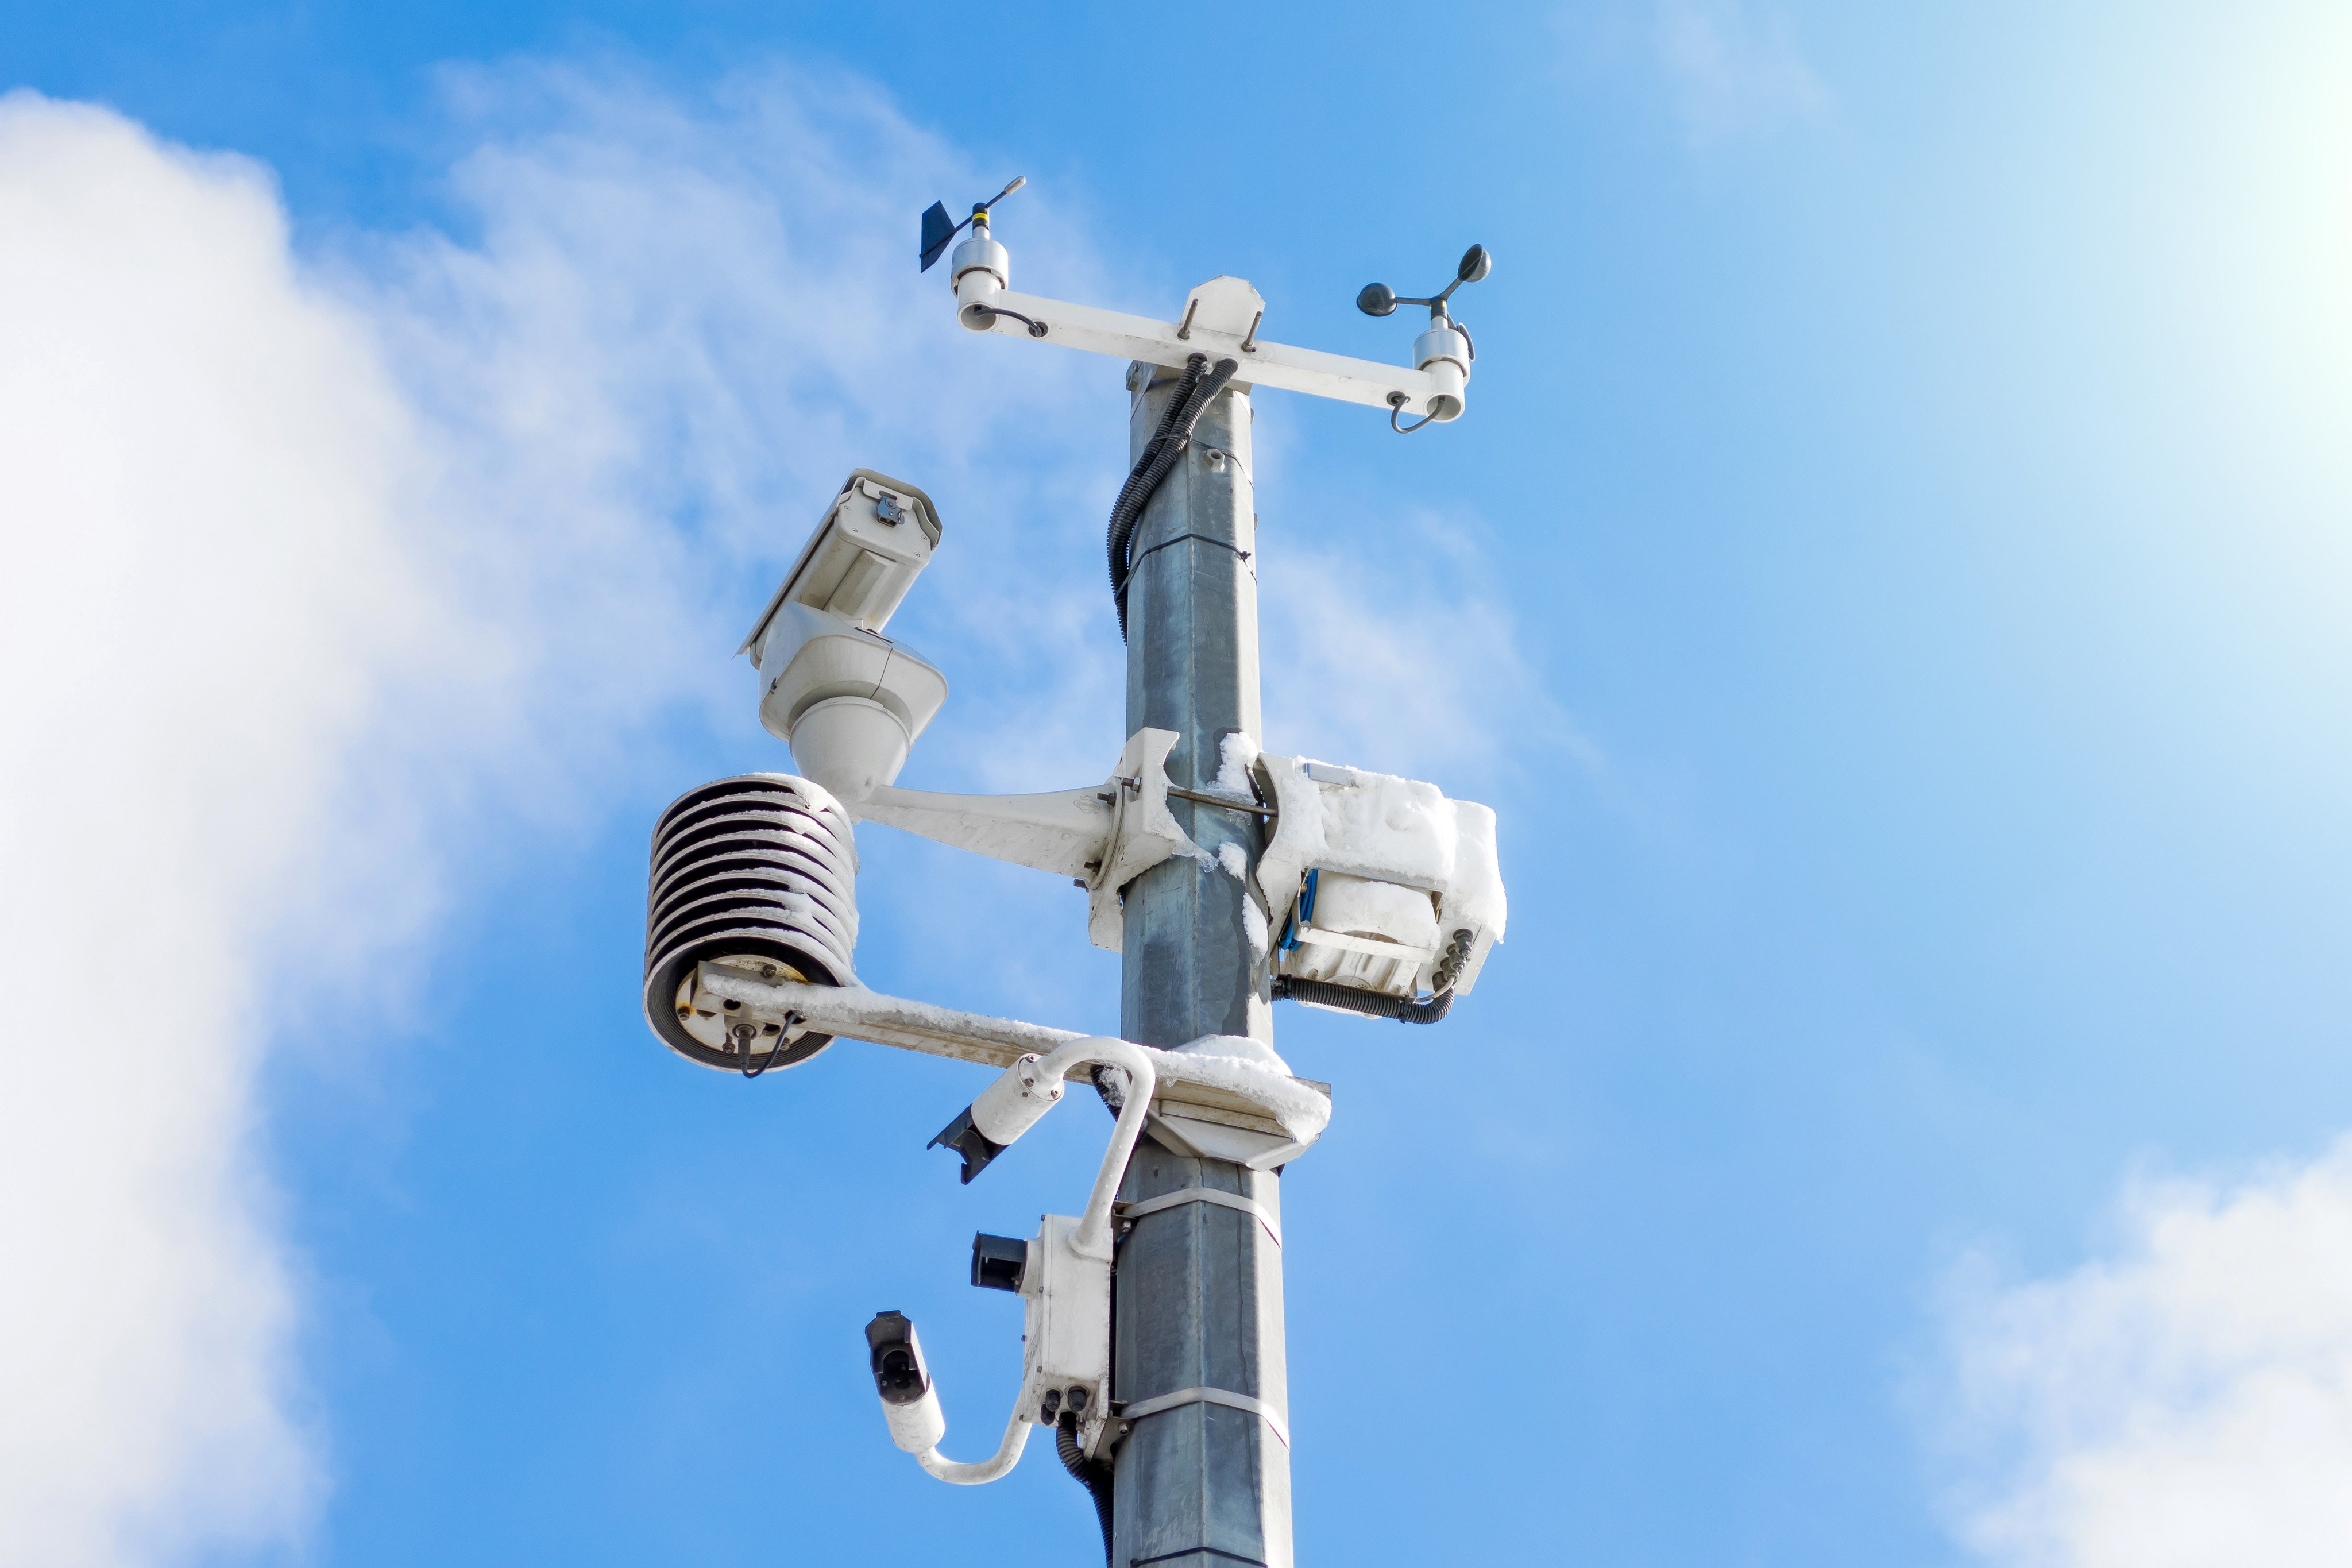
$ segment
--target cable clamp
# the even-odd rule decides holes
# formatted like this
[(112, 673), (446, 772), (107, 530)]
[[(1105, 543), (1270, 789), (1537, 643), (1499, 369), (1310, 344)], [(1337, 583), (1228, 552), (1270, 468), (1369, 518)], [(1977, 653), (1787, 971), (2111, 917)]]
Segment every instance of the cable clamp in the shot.
[(1153, 544), (1133, 556), (1129, 563), (1129, 583), (1145, 559), (1160, 551), (1189, 540), (1197, 540), (1233, 552), (1243, 563), (1251, 560), (1254, 552), (1242, 550), (1231, 541), (1199, 532), (1186, 532)]
[(1197, 1404), (1213, 1404), (1239, 1410), (1259, 1416), (1287, 1449), (1291, 1446), (1286, 1420), (1271, 1405), (1250, 1396), (1215, 1388), (1194, 1387), (1129, 1404), (1118, 1412), (1118, 1418), (1129, 1423), (1144, 1417)]
[(1278, 1247), (1284, 1243), (1279, 1226), (1271, 1214), (1255, 1201), (1239, 1195), (1202, 1187), (1190, 1187), (1130, 1204), (1117, 1205), (1118, 1215), (1130, 1221), (1147, 1215), (1192, 1204), (1208, 1204), (1248, 1214), (1259, 1222)]

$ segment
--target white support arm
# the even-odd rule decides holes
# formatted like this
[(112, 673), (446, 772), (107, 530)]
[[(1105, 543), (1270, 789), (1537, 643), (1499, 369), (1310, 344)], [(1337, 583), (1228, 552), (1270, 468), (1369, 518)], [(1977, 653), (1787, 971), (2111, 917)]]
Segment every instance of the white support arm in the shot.
[[(765, 981), (722, 965), (705, 963), (698, 972), (697, 985), (712, 996), (740, 1001), (751, 1019), (784, 1021), (791, 1037), (810, 1030), (1005, 1069), (1024, 1055), (1049, 1057), (1066, 1046), (1097, 1038), (1071, 1031), (944, 1007), (865, 989)], [(1293, 1145), (1281, 1157), (1294, 1157), (1318, 1140), (1332, 1114), (1328, 1086), (1228, 1058), (1123, 1044), (1145, 1055), (1155, 1069), (1154, 1099), (1159, 1111), (1280, 1134)]]
[(991, 309), (1000, 312), (986, 331), (1019, 338), (1034, 335), (1012, 312), (1045, 323), (1045, 342), (1180, 370), (1192, 353), (1205, 353), (1212, 363), (1227, 356), (1239, 361), (1238, 382), (1384, 408), (1392, 407), (1391, 396), (1402, 395), (1405, 414), (1429, 413), (1429, 400), (1442, 391), (1438, 378), (1427, 372), (1249, 338), (1195, 321), (1187, 337), (1179, 337), (1181, 324), (1007, 290), (973, 291)]
[(937, 1479), (957, 1485), (977, 1485), (991, 1482), (1010, 1472), (1017, 1464), (1024, 1448), (1031, 1426), (1023, 1409), (1016, 1407), (1009, 1421), (998, 1451), (985, 1461), (958, 1462), (943, 1458), (936, 1446), (916, 1456), (923, 1468)]
[(1118, 891), (1146, 870), (1174, 856), (1202, 857), (1169, 809), (1166, 758), (1180, 739), (1174, 731), (1146, 728), (1129, 738), (1111, 776), (1103, 784), (1074, 790), (1008, 796), (967, 795), (879, 786), (845, 805), (857, 820), (890, 826), (955, 847), (1071, 878), (1089, 892), (1089, 935), (1095, 945), (1120, 952), (1124, 927)]
[(880, 786), (847, 807), (859, 822), (888, 826), (956, 847), (1076, 879), (1085, 879), (1099, 869), (1115, 829), (1113, 786), (1098, 784), (1068, 791), (1003, 796), (969, 795)]
[(1070, 1068), (1093, 1062), (1118, 1067), (1128, 1072), (1129, 1083), (1098, 1174), (1071, 1246), (1082, 1255), (1107, 1260), (1111, 1257), (1111, 1217), (1117, 1189), (1140, 1134), (1157, 1089), (1158, 1075), (1152, 1057), (1142, 1048), (1116, 1038), (1095, 1037), (1074, 1041), (1055, 1050), (1037, 1065), (1043, 1075), (1056, 1082), (1066, 1078)]

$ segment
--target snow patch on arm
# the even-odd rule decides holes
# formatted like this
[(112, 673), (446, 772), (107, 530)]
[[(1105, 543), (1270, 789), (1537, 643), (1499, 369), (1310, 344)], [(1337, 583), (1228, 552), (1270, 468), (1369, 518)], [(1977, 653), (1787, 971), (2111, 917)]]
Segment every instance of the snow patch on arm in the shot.
[(1244, 732), (1236, 731), (1224, 736), (1220, 748), (1220, 767), (1214, 785), (1219, 792), (1240, 798), (1251, 798), (1255, 794), (1251, 773), (1261, 752), (1256, 742)]
[(1150, 1052), (1163, 1081), (1190, 1082), (1232, 1093), (1265, 1110), (1296, 1139), (1309, 1142), (1319, 1137), (1330, 1120), (1331, 1103), (1327, 1096), (1290, 1075), (1287, 1064), (1266, 1043), (1244, 1037), (1211, 1035), (1172, 1050)]

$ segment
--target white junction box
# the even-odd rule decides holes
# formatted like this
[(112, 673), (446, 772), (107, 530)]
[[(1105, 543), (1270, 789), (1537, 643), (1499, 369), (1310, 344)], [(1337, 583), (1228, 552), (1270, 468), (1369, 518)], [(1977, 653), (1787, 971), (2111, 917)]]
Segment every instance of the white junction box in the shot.
[(1078, 1415), (1089, 1452), (1105, 1416), (1109, 1372), (1111, 1259), (1085, 1256), (1071, 1245), (1081, 1222), (1077, 1217), (1047, 1215), (1031, 1243), (1022, 1284), (1026, 1324), (1023, 1407), (1027, 1420), (1050, 1426), (1065, 1408)]
[(1307, 760), (1262, 754), (1258, 760), (1280, 816), (1256, 872), (1275, 934), (1274, 970), (1278, 973), (1404, 999), (1447, 987), (1463, 995), (1470, 992), (1493, 944), (1503, 937), (1507, 909), (1496, 851), (1494, 811), (1483, 805), (1449, 799), (1429, 784)]

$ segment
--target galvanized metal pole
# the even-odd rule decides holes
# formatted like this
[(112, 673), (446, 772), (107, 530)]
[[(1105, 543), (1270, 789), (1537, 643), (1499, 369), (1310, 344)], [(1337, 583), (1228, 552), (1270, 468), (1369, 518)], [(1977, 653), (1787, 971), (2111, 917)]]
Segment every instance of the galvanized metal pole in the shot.
[[(1129, 595), (1128, 729), (1162, 727), (1181, 737), (1167, 763), (1173, 782), (1198, 790), (1214, 786), (1225, 736), (1261, 734), (1249, 395), (1245, 385), (1223, 391), (1200, 417), (1190, 448), (1151, 500), (1136, 530)], [(1144, 1215), (1121, 1244), (1114, 1288), (1114, 1398), (1130, 1405), (1194, 1388), (1256, 1399), (1287, 1418), (1280, 1247), (1245, 1211), (1193, 1202)], [(1220, 806), (1170, 801), (1196, 844), (1228, 865), (1208, 869), (1187, 858), (1163, 862), (1128, 888), (1124, 919), (1122, 1033), (1132, 1041), (1170, 1047), (1219, 1033), (1272, 1040), (1266, 957), (1251, 940), (1244, 906), (1263, 843), (1258, 817)], [(1131, 1422), (1115, 1452), (1113, 1568), (1292, 1568), (1290, 1474), (1286, 1437), (1252, 1411), (1204, 1400), (1178, 1405)], [(1145, 1140), (1131, 1163), (1120, 1195), (1131, 1202), (1193, 1186), (1244, 1195), (1278, 1215), (1278, 1176)], [(1156, 430), (1177, 373), (1137, 363), (1129, 375), (1131, 461)]]

